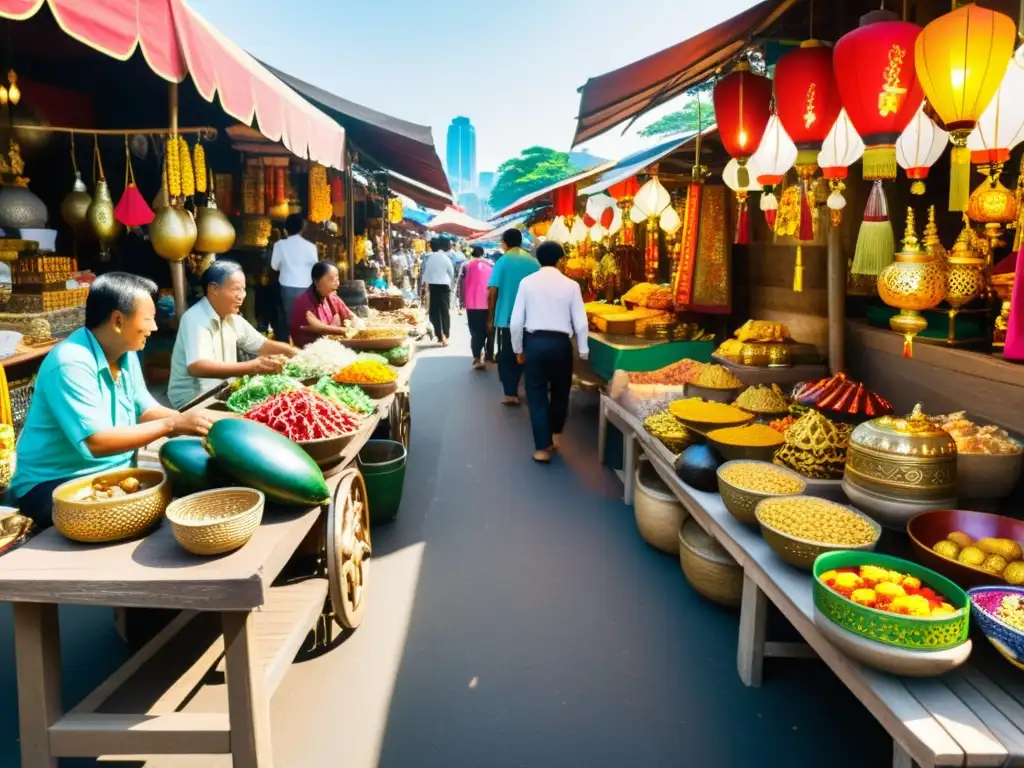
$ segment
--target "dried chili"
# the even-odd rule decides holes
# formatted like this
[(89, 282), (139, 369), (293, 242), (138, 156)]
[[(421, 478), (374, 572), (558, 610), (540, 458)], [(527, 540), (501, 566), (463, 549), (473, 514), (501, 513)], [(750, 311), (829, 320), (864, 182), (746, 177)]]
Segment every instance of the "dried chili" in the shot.
[(335, 437), (355, 431), (360, 427), (361, 419), (356, 413), (308, 390), (302, 390), (274, 395), (247, 413), (244, 418), (264, 424), (294, 441), (300, 442)]

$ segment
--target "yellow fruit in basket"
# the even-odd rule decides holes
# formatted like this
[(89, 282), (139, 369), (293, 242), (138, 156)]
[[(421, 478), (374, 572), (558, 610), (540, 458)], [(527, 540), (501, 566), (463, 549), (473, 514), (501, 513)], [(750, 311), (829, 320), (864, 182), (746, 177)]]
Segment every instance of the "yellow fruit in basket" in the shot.
[(962, 548), (970, 546), (974, 544), (973, 539), (965, 533), (958, 531), (950, 533), (947, 537), (947, 540), (952, 541)]
[(985, 561), (986, 553), (977, 547), (972, 545), (963, 548), (958, 557), (958, 561), (964, 564), (974, 566), (979, 566)]
[(954, 542), (947, 539), (937, 542), (933, 547), (933, 551), (945, 558), (956, 560), (960, 552), (960, 547)]
[(1002, 576), (1006, 582), (1012, 585), (1024, 585), (1024, 560), (1018, 560), (1007, 565), (1002, 574)]
[(977, 541), (975, 545), (984, 552), (991, 555), (999, 555), (1010, 561), (1021, 559), (1022, 555), (1022, 550), (1020, 544), (1013, 540), (1002, 538), (984, 538)]
[(996, 575), (1000, 575), (1007, 566), (1007, 560), (999, 554), (992, 554), (987, 557), (981, 566), (982, 569)]

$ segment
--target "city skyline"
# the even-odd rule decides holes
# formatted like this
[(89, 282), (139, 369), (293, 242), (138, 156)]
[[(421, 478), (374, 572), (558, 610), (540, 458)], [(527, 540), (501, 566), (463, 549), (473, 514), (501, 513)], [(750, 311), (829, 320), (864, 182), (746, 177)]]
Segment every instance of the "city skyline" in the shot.
[(477, 146), (476, 131), (470, 119), (465, 116), (455, 116), (449, 125), (446, 136), (445, 168), (454, 194), (458, 196), (470, 192), (475, 192), (477, 183)]

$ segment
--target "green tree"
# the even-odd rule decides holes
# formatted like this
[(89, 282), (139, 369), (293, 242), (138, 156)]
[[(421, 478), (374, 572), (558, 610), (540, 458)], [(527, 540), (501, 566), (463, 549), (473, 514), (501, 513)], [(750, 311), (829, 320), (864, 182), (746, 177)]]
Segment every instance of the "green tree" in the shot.
[[(711, 97), (711, 84), (696, 87), (687, 93), (688, 99), (680, 109), (664, 116), (639, 132), (644, 137), (654, 137), (683, 132), (697, 132), (698, 124), (704, 129), (714, 121), (714, 109)], [(701, 107), (698, 122), (698, 103)]]
[(533, 146), (526, 149), (517, 157), (507, 160), (498, 167), (497, 178), (489, 199), (490, 206), (494, 211), (499, 211), (523, 196), (557, 182), (572, 175), (577, 172), (570, 162), (568, 153), (560, 152), (547, 147)]

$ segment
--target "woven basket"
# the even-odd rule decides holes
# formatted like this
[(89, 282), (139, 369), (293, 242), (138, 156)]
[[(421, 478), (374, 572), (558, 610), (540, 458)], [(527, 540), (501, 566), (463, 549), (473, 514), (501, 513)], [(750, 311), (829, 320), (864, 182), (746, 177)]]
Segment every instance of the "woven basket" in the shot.
[(681, 567), (688, 582), (700, 595), (713, 602), (729, 607), (738, 607), (742, 601), (743, 569), (724, 549), (716, 540), (704, 531), (692, 516), (684, 522), (678, 536)]
[(677, 555), (679, 548), (678, 537), (681, 526), (688, 516), (681, 504), (660, 478), (648, 460), (642, 458), (636, 471), (636, 489), (634, 503), (635, 520), (641, 536), (647, 544), (668, 554)]
[(382, 399), (396, 392), (398, 385), (397, 381), (378, 383), (363, 383), (342, 381), (338, 383), (348, 386), (357, 386), (361, 388), (367, 396), (373, 399)]
[[(163, 515), (172, 497), (171, 487), (164, 473), (159, 470), (127, 468), (99, 473), (65, 482), (54, 490), (52, 516), (54, 525), (60, 533), (70, 540), (86, 543), (106, 543), (131, 538), (147, 531), (155, 525)], [(117, 498), (98, 501), (84, 501), (80, 499), (91, 490), (93, 481), (101, 478), (115, 483), (132, 476), (149, 486), (146, 490)]]
[(171, 524), (174, 537), (183, 548), (193, 554), (204, 556), (218, 555), (233, 551), (246, 544), (260, 525), (266, 499), (261, 492), (246, 488), (225, 488), (200, 492), (176, 500), (167, 509), (167, 517)]

